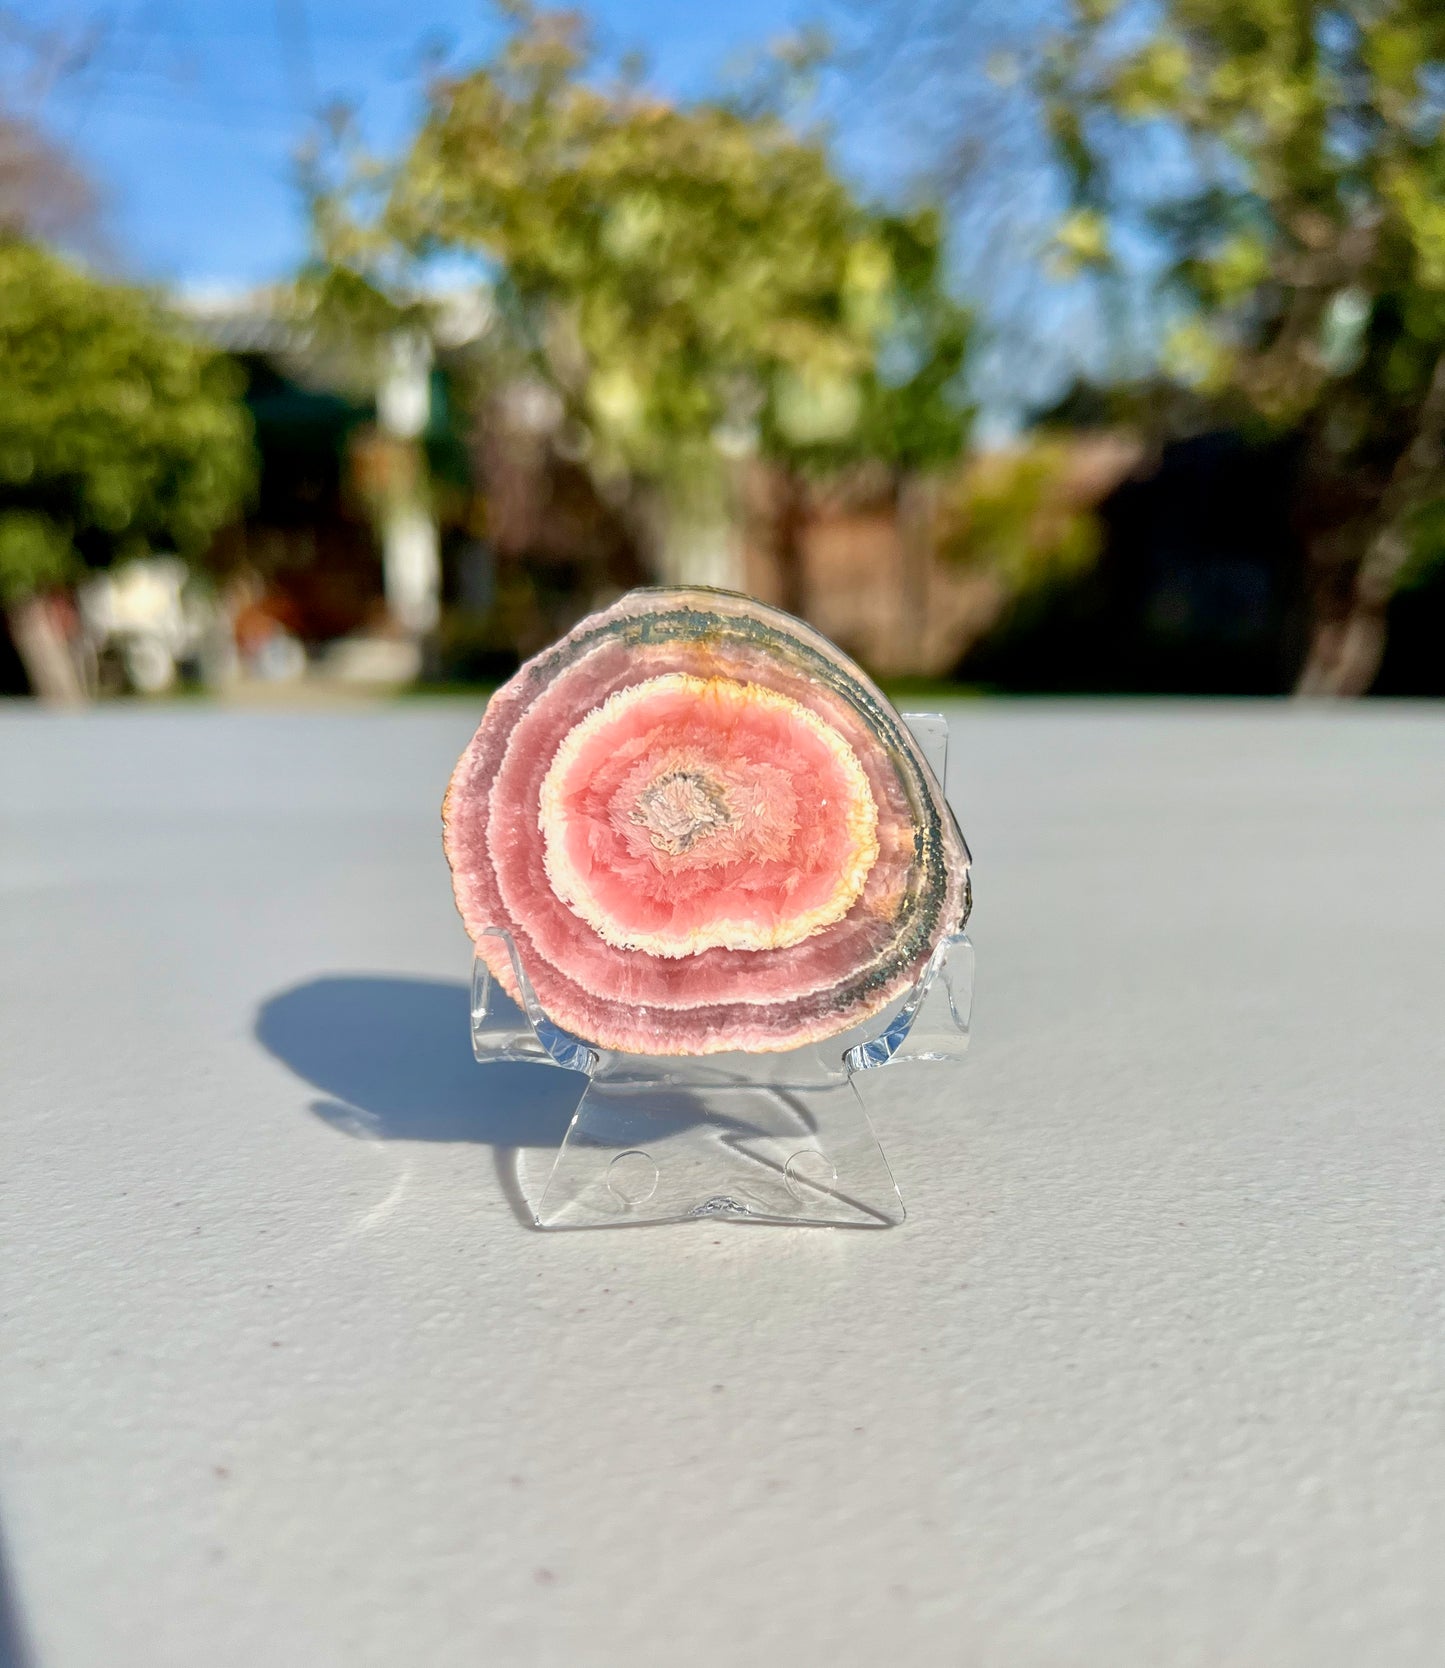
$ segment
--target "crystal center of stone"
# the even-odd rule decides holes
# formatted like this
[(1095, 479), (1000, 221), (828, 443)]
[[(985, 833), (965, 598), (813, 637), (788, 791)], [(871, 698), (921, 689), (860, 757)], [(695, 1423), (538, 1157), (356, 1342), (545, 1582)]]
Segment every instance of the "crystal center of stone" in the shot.
[(693, 772), (677, 771), (660, 777), (640, 795), (630, 820), (648, 832), (652, 847), (673, 855), (689, 851), (701, 840), (731, 825), (731, 819), (721, 792), (701, 775)]

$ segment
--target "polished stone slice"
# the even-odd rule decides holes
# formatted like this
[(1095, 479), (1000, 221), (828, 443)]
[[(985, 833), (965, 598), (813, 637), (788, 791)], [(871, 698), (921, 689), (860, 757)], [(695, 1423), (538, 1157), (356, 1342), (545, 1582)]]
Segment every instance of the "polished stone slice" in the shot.
[(863, 672), (806, 624), (731, 592), (639, 590), (586, 621), (521, 669), (493, 698), (453, 776), (443, 809), (445, 843), (461, 917), (495, 975), (515, 995), (515, 974), (487, 927), (507, 928), (542, 1007), (557, 1025), (598, 1046), (626, 1052), (705, 1054), (734, 1049), (780, 1051), (836, 1034), (879, 1012), (912, 985), (940, 938), (960, 928), (968, 910), (968, 852), (937, 783), (900, 718)]

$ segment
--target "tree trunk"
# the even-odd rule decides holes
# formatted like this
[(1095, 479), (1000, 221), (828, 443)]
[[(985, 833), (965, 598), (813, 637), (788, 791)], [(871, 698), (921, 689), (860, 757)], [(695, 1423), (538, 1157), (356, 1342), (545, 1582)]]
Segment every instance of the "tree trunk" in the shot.
[(777, 471), (773, 525), (773, 551), (778, 570), (781, 608), (798, 618), (806, 618), (808, 600), (803, 541), (807, 522), (807, 485), (798, 472), (781, 465)]
[(1296, 695), (1317, 698), (1359, 698), (1368, 693), (1380, 670), (1386, 648), (1388, 603), (1411, 549), (1399, 525), (1387, 525), (1373, 536), (1351, 584), (1347, 605), (1343, 613), (1322, 614), (1313, 623), (1307, 657), (1296, 684)]
[(662, 543), (661, 565), (666, 583), (682, 586), (706, 586), (735, 591), (741, 589), (743, 581), (741, 559), (736, 532), (731, 522), (720, 512), (711, 516), (689, 515), (669, 518)]
[(618, 511), (648, 583), (682, 587), (705, 586), (738, 591), (744, 587), (744, 565), (740, 541), (723, 492), (713, 496), (696, 490), (684, 498), (655, 483), (636, 483), (618, 503)]
[(933, 483), (921, 476), (900, 475), (893, 486), (901, 559), (899, 609), (899, 637), (894, 658), (900, 671), (911, 676), (933, 671), (929, 627), (929, 582), (933, 551), (934, 498)]
[(1441, 464), (1445, 454), (1445, 353), (1438, 357), (1418, 416), (1414, 438), (1397, 460), (1376, 512), (1376, 532), (1370, 537), (1351, 583), (1347, 605), (1341, 614), (1322, 613), (1313, 625), (1308, 655), (1294, 691), (1301, 696), (1356, 697), (1366, 694), (1378, 675), (1386, 647), (1388, 605), (1410, 556), (1412, 548), (1404, 530), (1410, 513), (1439, 489)]
[(68, 639), (61, 625), (54, 599), (35, 595), (6, 609), (6, 620), (33, 694), (45, 704), (71, 707), (85, 705), (87, 695)]
[(1346, 618), (1317, 622), (1312, 631), (1308, 654), (1296, 684), (1295, 694), (1307, 698), (1356, 698), (1367, 694), (1379, 671), (1386, 643), (1386, 620), (1384, 607), (1358, 606)]

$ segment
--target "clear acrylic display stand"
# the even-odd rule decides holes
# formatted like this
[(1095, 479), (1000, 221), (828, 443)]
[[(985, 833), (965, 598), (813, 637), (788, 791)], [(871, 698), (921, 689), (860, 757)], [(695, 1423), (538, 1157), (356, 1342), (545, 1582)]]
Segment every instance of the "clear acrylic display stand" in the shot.
[[(697, 1057), (651, 1056), (602, 1051), (554, 1027), (539, 1007), (515, 943), (504, 929), (488, 929), (506, 947), (520, 991), (520, 1005), (500, 993), (483, 959), (474, 959), (471, 1010), (472, 1049), (478, 1062), (512, 1061), (582, 1072), (588, 1079), (533, 1217), (539, 1229), (606, 1227), (697, 1219), (882, 1228), (902, 1222), (905, 1209), (864, 1107), (860, 1086), (891, 1063), (960, 1061), (968, 1044), (974, 968), (973, 946), (963, 932), (942, 941), (915, 986), (880, 1017), (824, 1042), (784, 1053), (734, 1053)], [(948, 724), (940, 714), (903, 715), (940, 783), (945, 781)]]

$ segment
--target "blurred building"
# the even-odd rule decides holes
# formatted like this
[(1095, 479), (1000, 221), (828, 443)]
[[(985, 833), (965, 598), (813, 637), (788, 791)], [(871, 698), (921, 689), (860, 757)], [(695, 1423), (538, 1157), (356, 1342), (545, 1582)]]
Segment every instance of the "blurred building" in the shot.
[[(459, 584), (454, 568), (475, 565), (482, 509), (474, 478), (468, 411), (456, 397), (451, 366), (427, 339), (412, 333), (386, 344), (374, 366), (297, 323), (282, 298), (261, 290), (188, 297), (185, 308), (199, 327), (243, 367), (260, 463), (259, 494), (244, 519), (217, 539), (210, 563), (226, 584), (242, 666), (267, 677), (308, 670), (346, 682), (385, 684), (410, 681), (423, 669), (424, 649), (435, 641), (441, 607)], [(483, 327), (476, 308), (458, 305), (447, 319), (454, 342)], [(276, 651), (282, 641), (303, 646), (303, 660)], [(460, 583), (477, 590), (475, 574)]]
[[(659, 582), (659, 561), (635, 502), (599, 491), (551, 393), (523, 379), (486, 393), (467, 351), (488, 326), (479, 302), (434, 344), (398, 343), (376, 376), (319, 344), (265, 291), (188, 298), (190, 317), (243, 368), (260, 458), (259, 492), (243, 519), (219, 536), (208, 560), (214, 583), (208, 627), (173, 561), (102, 580), (88, 589), (78, 611), (104, 688), (167, 689), (178, 675), (284, 681), (306, 676), (380, 687), (414, 680), (496, 682), (582, 617), (634, 585)], [(1041, 511), (1091, 514), (1098, 528), (1098, 555), (1078, 570), (1019, 586), (982, 553), (939, 548), (934, 486), (863, 466), (824, 482), (782, 477), (756, 457), (735, 462), (732, 572), (750, 594), (781, 605), (790, 597), (810, 621), (880, 677), (951, 678), (1016, 691), (1274, 694), (1292, 689), (1305, 647), (1305, 556), (1291, 442), (1260, 447), (1223, 428), (1149, 447), (1135, 429), (1093, 410), (1050, 413), (1054, 470)], [(1445, 573), (1396, 597), (1380, 692), (1445, 694)], [(0, 683), (23, 688), (18, 665), (0, 641)], [(961, 464), (962, 476), (991, 467), (986, 454)], [(783, 514), (792, 515), (790, 555), (779, 532)]]
[(354, 482), (354, 444), (374, 420), (374, 401), (364, 396), (287, 316), (265, 290), (187, 297), (185, 310), (214, 343), (234, 357), (246, 375), (245, 399), (253, 420), (259, 460), (258, 492), (244, 518), (218, 538), (210, 562), (228, 592), (242, 658), (255, 663), (279, 637), (316, 647), (365, 629), (380, 616), (383, 590), (380, 557), (371, 518)]
[[(884, 472), (863, 469), (806, 488), (801, 533), (801, 611), (808, 620), (878, 677), (945, 677), (998, 611), (994, 582), (986, 575), (941, 559), (932, 541), (930, 489), (924, 483), (901, 483)], [(744, 587), (759, 599), (781, 605), (786, 591), (772, 528), (774, 485), (765, 466), (757, 465), (748, 486), (743, 558)]]

